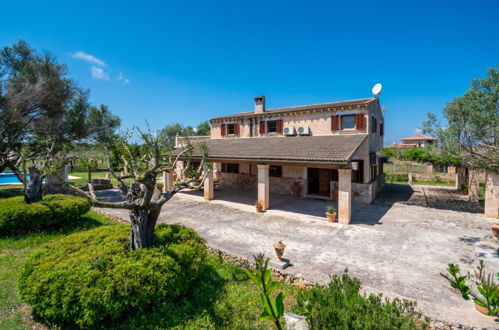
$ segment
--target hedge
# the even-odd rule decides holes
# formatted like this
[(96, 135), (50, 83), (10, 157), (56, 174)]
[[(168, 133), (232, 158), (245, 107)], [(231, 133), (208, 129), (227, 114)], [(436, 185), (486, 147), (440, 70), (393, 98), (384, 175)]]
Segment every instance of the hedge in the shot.
[(388, 182), (408, 182), (408, 174), (404, 173), (385, 173), (385, 181)]
[(128, 317), (147, 320), (153, 310), (167, 304), (171, 308), (166, 308), (164, 317), (168, 319), (168, 313), (173, 313), (180, 298), (188, 292), (193, 281), (200, 278), (207, 263), (207, 253), (204, 241), (192, 230), (179, 226), (160, 224), (155, 231), (155, 243), (153, 248), (130, 251), (129, 246), (129, 227), (122, 225), (103, 226), (89, 231), (73, 234), (51, 242), (40, 248), (29, 258), (24, 267), (19, 282), (21, 299), (32, 306), (34, 315), (46, 323), (63, 327), (76, 328), (110, 327), (124, 321)]
[(39, 231), (49, 229), (57, 229), (79, 218), (90, 210), (90, 203), (84, 198), (67, 195), (58, 195), (46, 195), (41, 202), (29, 204), (26, 204), (22, 196), (4, 199), (0, 199), (0, 236)]

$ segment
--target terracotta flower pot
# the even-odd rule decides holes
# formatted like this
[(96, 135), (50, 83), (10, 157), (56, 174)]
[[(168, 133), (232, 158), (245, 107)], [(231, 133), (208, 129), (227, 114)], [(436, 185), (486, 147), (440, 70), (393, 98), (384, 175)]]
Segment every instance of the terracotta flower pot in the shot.
[(499, 240), (499, 223), (496, 223), (491, 225), (491, 229), (493, 236), (493, 238), (497, 240), (498, 238)]
[(488, 308), (475, 304), (475, 309), (479, 312), (483, 314), (488, 316), (489, 310)]
[(284, 253), (286, 247), (285, 243), (284, 245), (281, 240), (279, 240), (274, 244), (274, 248), (276, 253), (276, 257), (278, 261), (282, 261), (282, 257)]
[(326, 211), (327, 221), (332, 222), (334, 222), (338, 221), (336, 219), (336, 212), (331, 213), (327, 212)]
[(468, 195), (468, 189), (460, 189), (459, 192), (461, 195)]
[(261, 213), (263, 210), (263, 205), (259, 204), (256, 204), (255, 207), (256, 207), (256, 211), (257, 213)]
[(299, 183), (294, 183), (291, 187), (291, 189), (293, 193), (294, 197), (299, 197), (300, 195), (301, 189), (302, 189)]

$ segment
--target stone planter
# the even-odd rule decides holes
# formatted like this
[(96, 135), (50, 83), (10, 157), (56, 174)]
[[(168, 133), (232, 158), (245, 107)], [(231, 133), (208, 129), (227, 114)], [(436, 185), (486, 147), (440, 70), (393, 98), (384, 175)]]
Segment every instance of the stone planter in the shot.
[(263, 210), (263, 205), (259, 204), (255, 204), (256, 210), (257, 213), (261, 213)]
[(489, 316), (488, 313), (489, 313), (489, 309), (485, 307), (475, 304), (475, 309), (482, 314)]
[(294, 197), (300, 197), (300, 193), (302, 189), (299, 183), (297, 182), (295, 182), (291, 187), (291, 189), (293, 193)]
[(326, 213), (327, 221), (330, 222), (337, 222), (336, 217), (336, 212), (331, 213), (327, 212)]
[(492, 224), (491, 227), (492, 234), (494, 239), (498, 240), (499, 238), (499, 223), (494, 223), (496, 224)]
[(282, 257), (284, 253), (286, 246), (287, 245), (283, 244), (281, 240), (279, 240), (274, 244), (274, 248), (276, 253), (276, 257), (277, 261), (281, 262), (282, 261)]

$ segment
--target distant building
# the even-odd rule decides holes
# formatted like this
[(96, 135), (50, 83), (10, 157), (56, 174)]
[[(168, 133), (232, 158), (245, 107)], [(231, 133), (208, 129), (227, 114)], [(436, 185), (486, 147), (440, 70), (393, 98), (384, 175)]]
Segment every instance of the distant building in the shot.
[(405, 149), (417, 147), (424, 147), (429, 145), (433, 143), (436, 139), (432, 137), (422, 135), (418, 135), (416, 136), (408, 137), (400, 139), (402, 143), (398, 144), (397, 144), (395, 140), (392, 145), (386, 146), (387, 148), (400, 149)]

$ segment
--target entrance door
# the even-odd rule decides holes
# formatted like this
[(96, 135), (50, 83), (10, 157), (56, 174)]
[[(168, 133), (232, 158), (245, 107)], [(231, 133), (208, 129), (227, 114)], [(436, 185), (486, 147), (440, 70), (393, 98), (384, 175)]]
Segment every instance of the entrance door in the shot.
[(331, 174), (331, 170), (327, 169), (320, 169), (319, 172), (319, 194), (323, 196), (330, 196), (330, 188)]
[(307, 173), (308, 181), (308, 193), (311, 194), (319, 194), (319, 176), (320, 176), (319, 172), (320, 172), (318, 168), (309, 168), (307, 169), (308, 175)]

